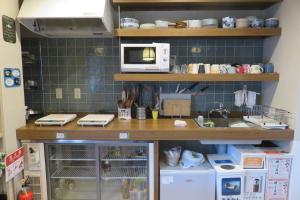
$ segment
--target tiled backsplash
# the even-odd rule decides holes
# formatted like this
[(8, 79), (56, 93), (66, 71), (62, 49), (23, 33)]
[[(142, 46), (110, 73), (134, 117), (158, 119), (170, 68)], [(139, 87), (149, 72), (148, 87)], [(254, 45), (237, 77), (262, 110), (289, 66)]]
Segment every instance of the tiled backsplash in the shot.
[[(27, 39), (22, 39), (22, 50), (34, 53), (39, 59), (39, 47), (41, 50), (41, 59), (35, 64), (24, 64), (24, 80), (38, 80), (40, 86), (43, 82), (43, 90), (33, 91), (25, 91), (26, 104), (32, 108), (39, 109), (43, 107), (45, 112), (93, 112), (100, 111), (115, 112), (117, 109), (116, 104), (118, 99), (120, 99), (122, 89), (128, 85), (134, 85), (134, 83), (117, 82), (113, 81), (113, 74), (120, 72), (119, 45), (119, 38), (100, 38), (94, 39), (90, 38), (80, 39)], [(238, 39), (202, 38), (150, 38), (145, 39), (126, 39), (125, 43), (140, 43), (165, 42), (171, 44), (171, 55), (176, 55), (179, 64), (188, 63), (253, 63), (262, 62), (263, 52), (263, 38), (254, 39), (242, 38)], [(222, 83), (202, 82), (195, 89), (195, 92), (208, 84), (209, 88), (204, 95), (194, 97), (192, 106), (194, 111), (205, 111), (217, 106), (220, 102), (226, 105), (232, 105), (234, 98), (233, 92), (242, 88), (244, 84), (247, 84), (249, 89), (259, 92), (261, 91), (261, 84), (256, 82), (248, 83), (237, 83), (239, 82)], [(177, 83), (144, 83), (144, 105), (151, 105), (153, 87), (157, 90), (162, 86), (163, 92), (174, 92), (176, 88)], [(81, 99), (74, 99), (74, 88), (80, 88), (81, 92)], [(63, 95), (63, 99), (56, 99), (56, 88), (62, 88)], [(191, 85), (186, 83), (181, 85), (181, 87)]]

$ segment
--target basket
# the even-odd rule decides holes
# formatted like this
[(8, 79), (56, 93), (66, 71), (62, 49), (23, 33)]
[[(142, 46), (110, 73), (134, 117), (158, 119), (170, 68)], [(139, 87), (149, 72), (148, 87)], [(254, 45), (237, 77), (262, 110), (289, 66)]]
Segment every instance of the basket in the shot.
[(127, 120), (131, 119), (131, 108), (118, 108), (118, 117), (119, 119), (123, 119)]

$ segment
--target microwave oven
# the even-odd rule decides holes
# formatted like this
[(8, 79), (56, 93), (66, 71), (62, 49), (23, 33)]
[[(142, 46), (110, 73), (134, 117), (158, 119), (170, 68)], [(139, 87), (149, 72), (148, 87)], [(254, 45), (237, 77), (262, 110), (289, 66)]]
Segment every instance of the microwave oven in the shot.
[(150, 44), (121, 44), (121, 72), (163, 72), (168, 73), (170, 70), (170, 44), (166, 43), (154, 43)]

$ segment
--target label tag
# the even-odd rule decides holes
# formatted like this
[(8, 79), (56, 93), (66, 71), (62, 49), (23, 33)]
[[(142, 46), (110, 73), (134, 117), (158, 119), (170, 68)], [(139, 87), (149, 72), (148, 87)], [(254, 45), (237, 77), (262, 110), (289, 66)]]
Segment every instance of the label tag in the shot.
[(64, 139), (65, 138), (65, 134), (63, 133), (56, 133), (56, 139)]
[(122, 132), (124, 133), (119, 133), (119, 139), (129, 139), (129, 133), (128, 133)]

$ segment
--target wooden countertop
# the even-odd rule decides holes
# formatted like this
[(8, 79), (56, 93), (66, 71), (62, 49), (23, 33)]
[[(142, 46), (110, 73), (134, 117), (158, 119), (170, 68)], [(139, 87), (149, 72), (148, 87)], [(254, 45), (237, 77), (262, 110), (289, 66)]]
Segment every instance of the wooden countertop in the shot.
[(81, 127), (76, 124), (77, 120), (74, 121), (64, 126), (37, 126), (32, 122), (21, 128), (17, 129), (17, 138), (23, 140), (57, 140), (57, 133), (63, 133), (64, 137), (59, 139), (72, 140), (120, 140), (120, 133), (127, 133), (128, 137), (128, 140), (148, 140), (152, 141), (161, 140), (293, 140), (294, 135), (294, 131), (289, 129), (285, 130), (268, 130), (260, 128), (199, 128), (195, 122), (191, 119), (184, 119), (187, 123), (187, 127), (174, 127), (174, 119), (160, 119), (156, 121), (151, 119), (145, 120), (135, 120), (135, 119), (128, 121), (124, 120), (114, 119), (107, 127)]

